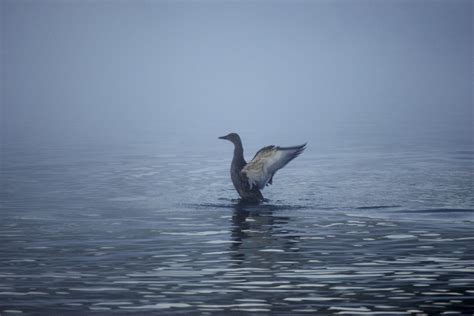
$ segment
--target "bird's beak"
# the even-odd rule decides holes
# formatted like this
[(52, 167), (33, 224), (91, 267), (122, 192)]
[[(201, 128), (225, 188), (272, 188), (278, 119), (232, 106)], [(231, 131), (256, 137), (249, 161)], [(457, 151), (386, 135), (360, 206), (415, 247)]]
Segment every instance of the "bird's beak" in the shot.
[(227, 140), (227, 136), (220, 136), (222, 137), (218, 137), (218, 139), (222, 139)]

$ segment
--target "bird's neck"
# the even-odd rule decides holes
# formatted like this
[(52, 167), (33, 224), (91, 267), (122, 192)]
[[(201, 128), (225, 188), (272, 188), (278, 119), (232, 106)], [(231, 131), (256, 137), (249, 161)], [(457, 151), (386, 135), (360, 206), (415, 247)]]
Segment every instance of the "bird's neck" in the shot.
[(241, 165), (242, 167), (245, 165), (245, 161), (243, 153), (243, 147), (241, 142), (238, 142), (234, 144), (234, 149), (233, 164)]

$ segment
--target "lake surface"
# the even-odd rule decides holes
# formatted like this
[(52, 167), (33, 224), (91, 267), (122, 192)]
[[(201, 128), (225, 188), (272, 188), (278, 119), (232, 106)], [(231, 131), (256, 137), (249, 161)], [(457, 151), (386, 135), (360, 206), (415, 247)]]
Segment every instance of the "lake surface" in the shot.
[[(188, 144), (177, 141), (115, 146), (82, 145), (41, 147), (34, 150), (15, 145), (3, 150), (0, 199), (0, 314), (64, 315), (169, 314), (283, 314), (287, 315), (344, 314), (465, 314), (474, 311), (474, 202), (473, 180), (474, 150), (463, 148), (442, 148), (435, 146), (336, 146), (324, 148), (310, 143), (306, 152), (276, 174), (273, 185), (263, 190), (267, 201), (260, 205), (247, 205), (240, 203), (230, 181), (229, 170), (232, 150), (230, 145), (216, 139), (215, 143)], [(246, 155), (249, 159), (257, 149), (267, 144), (249, 144)]]

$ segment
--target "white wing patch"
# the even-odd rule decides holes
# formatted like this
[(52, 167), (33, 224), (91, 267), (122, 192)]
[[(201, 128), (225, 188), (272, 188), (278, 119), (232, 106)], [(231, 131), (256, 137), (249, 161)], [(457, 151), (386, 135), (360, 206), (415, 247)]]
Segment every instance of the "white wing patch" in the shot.
[(250, 188), (257, 187), (262, 190), (272, 177), (276, 171), (284, 167), (289, 162), (303, 152), (306, 144), (293, 147), (283, 147), (269, 146), (261, 149), (249, 163), (240, 171), (247, 177)]

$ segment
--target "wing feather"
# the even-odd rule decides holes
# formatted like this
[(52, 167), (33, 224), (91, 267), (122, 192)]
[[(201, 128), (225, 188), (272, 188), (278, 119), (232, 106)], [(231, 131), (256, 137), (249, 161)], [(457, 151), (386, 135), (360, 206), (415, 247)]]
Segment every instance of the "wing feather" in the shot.
[(289, 147), (269, 146), (265, 147), (258, 151), (254, 157), (241, 171), (247, 178), (251, 188), (255, 186), (262, 190), (272, 180), (273, 176), (278, 170), (282, 168), (292, 160), (302, 153), (304, 151), (306, 144), (302, 144), (304, 145)]

